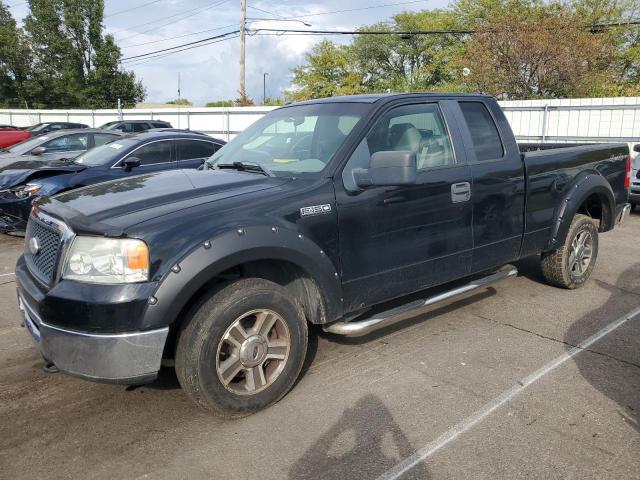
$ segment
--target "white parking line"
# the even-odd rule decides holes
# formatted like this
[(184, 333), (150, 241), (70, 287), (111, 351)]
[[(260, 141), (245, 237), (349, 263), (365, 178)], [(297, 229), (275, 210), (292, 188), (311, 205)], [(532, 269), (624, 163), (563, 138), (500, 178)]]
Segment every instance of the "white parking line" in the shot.
[(526, 377), (481, 408), (476, 412), (451, 428), (430, 443), (402, 461), (380, 476), (377, 480), (396, 480), (416, 465), (425, 460), (479, 423), (501, 406), (508, 402), (535, 382), (550, 373), (570, 359), (630, 320), (640, 315), (640, 308), (638, 308), (606, 326), (602, 329), (565, 353), (561, 355), (530, 375)]
[(15, 273), (11, 272), (12, 273), (8, 273), (0, 274), (0, 277), (4, 276), (8, 276), (15, 275)]

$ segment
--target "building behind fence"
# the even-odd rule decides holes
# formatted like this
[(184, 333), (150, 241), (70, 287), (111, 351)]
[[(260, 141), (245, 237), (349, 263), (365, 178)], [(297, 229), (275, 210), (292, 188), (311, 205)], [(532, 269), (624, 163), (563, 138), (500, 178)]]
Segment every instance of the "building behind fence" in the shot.
[[(523, 141), (558, 142), (615, 142), (640, 143), (640, 97), (614, 97), (608, 98), (511, 101), (500, 102), (518, 140)], [(201, 131), (228, 141), (274, 107), (251, 107), (209, 108), (187, 107), (179, 108), (104, 110), (0, 110), (0, 124), (12, 124), (18, 126), (27, 126), (42, 122), (65, 121), (84, 123), (92, 127), (98, 127), (107, 122), (122, 119), (154, 119), (169, 121), (174, 127)]]

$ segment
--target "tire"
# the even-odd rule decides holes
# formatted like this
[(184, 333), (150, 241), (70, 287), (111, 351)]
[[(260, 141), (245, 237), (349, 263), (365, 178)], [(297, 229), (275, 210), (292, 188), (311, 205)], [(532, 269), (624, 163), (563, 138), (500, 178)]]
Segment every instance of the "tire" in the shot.
[(299, 375), (305, 359), (308, 340), (307, 324), (301, 307), (287, 295), (286, 289), (277, 284), (263, 279), (251, 278), (238, 280), (221, 288), (198, 307), (179, 333), (175, 359), (175, 369), (180, 384), (187, 395), (201, 407), (219, 416), (227, 418), (237, 418), (249, 415), (270, 406), (282, 398), (291, 389)]
[[(541, 259), (542, 272), (546, 281), (551, 285), (569, 289), (575, 289), (583, 285), (590, 276), (595, 266), (598, 252), (598, 229), (593, 219), (587, 215), (577, 214), (573, 219), (563, 245), (555, 251), (543, 253)], [(576, 252), (580, 258), (575, 258)]]

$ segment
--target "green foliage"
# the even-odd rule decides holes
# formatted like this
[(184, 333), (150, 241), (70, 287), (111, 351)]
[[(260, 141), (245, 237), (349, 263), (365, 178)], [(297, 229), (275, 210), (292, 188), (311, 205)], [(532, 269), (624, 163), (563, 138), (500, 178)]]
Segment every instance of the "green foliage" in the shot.
[(209, 102), (204, 106), (208, 107), (230, 107), (234, 106), (234, 101), (232, 100), (218, 100), (220, 101)]
[(170, 105), (187, 106), (192, 106), (193, 104), (189, 100), (184, 98), (179, 98), (181, 99), (177, 99), (166, 102), (166, 104)]
[(293, 69), (294, 78), (293, 83), (294, 88), (286, 94), (293, 101), (314, 98), (362, 93), (366, 91), (361, 74), (356, 68), (350, 54), (351, 50), (346, 46), (341, 46), (327, 40), (323, 40), (314, 46), (311, 52), (306, 55), (307, 64)]
[(145, 93), (142, 84), (136, 80), (133, 73), (121, 70), (119, 64), (121, 54), (112, 36), (102, 36), (104, 0), (29, 0), (30, 13), (25, 20), (25, 30), (19, 29), (0, 0), (0, 103), (24, 106), (25, 102), (31, 107), (49, 108), (62, 107), (106, 108), (115, 107), (119, 97), (124, 106), (133, 106), (144, 98)]
[(284, 99), (280, 98), (274, 98), (268, 97), (264, 100), (263, 105), (266, 106), (280, 106), (284, 105), (285, 101)]
[(8, 9), (4, 4), (0, 1), (0, 106), (6, 107), (15, 106), (24, 106), (24, 100), (30, 100), (28, 93), (28, 84), (30, 73), (27, 67), (30, 61), (30, 52), (23, 33), (17, 26)]
[[(389, 32), (389, 35), (356, 35), (351, 43), (344, 45), (322, 40), (306, 57), (304, 64), (293, 69), (293, 87), (287, 95), (292, 101), (346, 94), (397, 91), (437, 91), (486, 92), (504, 98), (547, 98), (575, 96), (637, 95), (640, 91), (640, 29), (624, 27), (601, 28), (593, 32), (588, 25), (637, 17), (640, 9), (639, 0), (571, 0), (547, 2), (543, 0), (455, 0), (449, 9), (399, 13), (386, 22), (365, 26), (360, 30)], [(393, 32), (420, 31), (474, 30), (473, 34), (398, 35)], [(468, 67), (472, 73), (466, 77), (461, 73)]]

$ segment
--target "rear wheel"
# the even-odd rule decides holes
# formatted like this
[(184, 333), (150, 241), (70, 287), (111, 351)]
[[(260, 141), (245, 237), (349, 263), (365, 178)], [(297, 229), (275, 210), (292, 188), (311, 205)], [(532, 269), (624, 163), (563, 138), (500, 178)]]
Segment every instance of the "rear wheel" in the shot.
[(595, 266), (598, 250), (598, 229), (592, 218), (578, 213), (572, 222), (563, 245), (555, 251), (542, 254), (541, 262), (543, 275), (548, 283), (552, 285), (570, 289), (574, 289), (583, 285), (590, 276)]
[(263, 279), (242, 279), (226, 286), (215, 293), (197, 309), (179, 335), (176, 353), (176, 372), (181, 385), (187, 394), (202, 407), (224, 417), (242, 417), (267, 407), (282, 398), (293, 385), (299, 374), (305, 358), (308, 338), (306, 321), (301, 309), (287, 294), (284, 288), (277, 284)]

